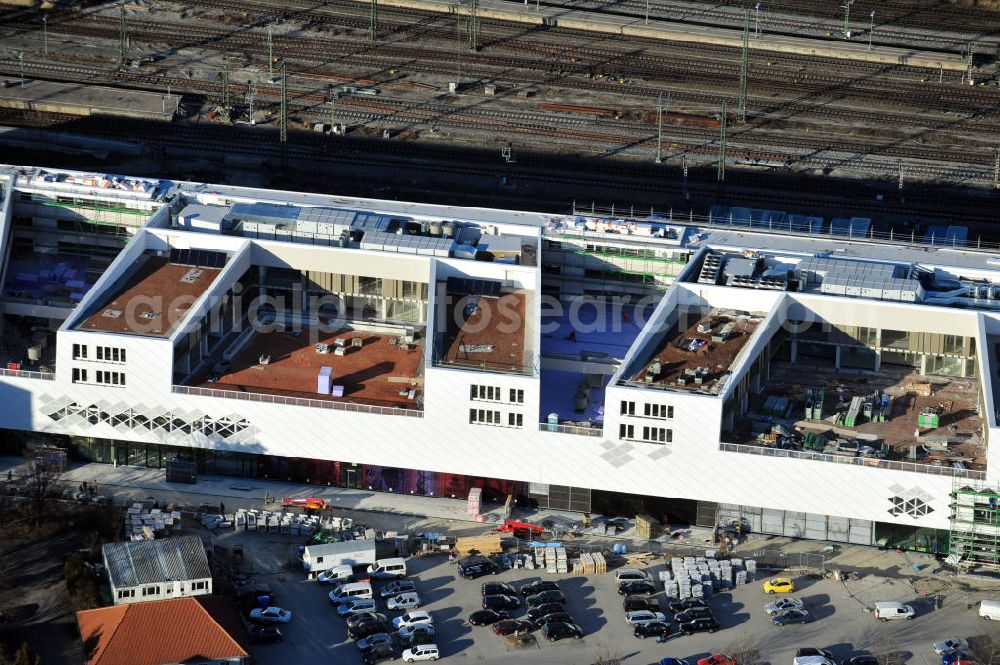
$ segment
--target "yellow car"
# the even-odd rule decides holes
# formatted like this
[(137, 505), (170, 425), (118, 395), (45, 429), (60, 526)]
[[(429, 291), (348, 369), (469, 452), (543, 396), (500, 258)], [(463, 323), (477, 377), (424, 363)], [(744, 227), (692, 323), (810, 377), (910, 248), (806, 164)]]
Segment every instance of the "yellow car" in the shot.
[(768, 594), (793, 592), (795, 589), (794, 585), (791, 579), (787, 578), (774, 578), (763, 583), (763, 591)]

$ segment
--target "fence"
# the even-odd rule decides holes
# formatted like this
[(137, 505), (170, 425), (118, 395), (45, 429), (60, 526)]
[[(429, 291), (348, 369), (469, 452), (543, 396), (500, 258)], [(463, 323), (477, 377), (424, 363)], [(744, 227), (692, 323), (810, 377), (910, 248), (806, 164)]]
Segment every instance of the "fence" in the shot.
[(423, 410), (375, 406), (343, 402), (288, 397), (258, 393), (230, 391), (173, 385), (172, 392), (180, 394), (192, 395), (296, 406), (301, 406), (367, 414), (401, 416), (419, 418), (424, 418)]
[(978, 236), (975, 240), (967, 240), (954, 237), (937, 238), (932, 234), (928, 243), (913, 233), (901, 235), (893, 232), (877, 232), (872, 228), (862, 234), (835, 234), (830, 231), (815, 233), (794, 230), (787, 221), (776, 222), (771, 219), (737, 218), (732, 214), (720, 216), (694, 214), (692, 210), (686, 215), (674, 215), (673, 209), (656, 211), (651, 207), (647, 216), (645, 209), (637, 211), (634, 207), (618, 207), (578, 206), (574, 200), (572, 210), (573, 215), (620, 218), (661, 223), (688, 224), (711, 228), (750, 229), (759, 232), (815, 238), (830, 238), (836, 240), (867, 240), (900, 245), (916, 245), (923, 248), (928, 246), (994, 252), (1000, 249), (1000, 242), (983, 242)]
[(539, 422), (539, 430), (543, 432), (548, 432), (595, 437), (599, 437), (603, 435), (603, 429), (600, 427), (593, 427), (574, 425), (569, 425), (551, 424), (544, 422)]
[(26, 378), (48, 380), (55, 380), (55, 373), (45, 373), (33, 371), (19, 370), (13, 370), (2, 368), (0, 368), (0, 376), (5, 376)]
[(811, 452), (803, 452), (740, 444), (720, 443), (720, 450), (724, 451), (773, 457), (786, 457), (869, 467), (973, 479), (985, 480), (985, 471), (981, 471), (900, 461), (861, 457), (853, 457)]

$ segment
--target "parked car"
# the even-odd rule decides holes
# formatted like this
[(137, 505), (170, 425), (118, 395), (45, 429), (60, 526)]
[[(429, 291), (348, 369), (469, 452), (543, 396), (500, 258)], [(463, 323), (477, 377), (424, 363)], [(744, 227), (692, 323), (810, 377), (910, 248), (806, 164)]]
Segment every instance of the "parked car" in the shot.
[(781, 626), (793, 623), (808, 623), (813, 621), (812, 615), (807, 611), (803, 609), (789, 609), (771, 616), (771, 620), (772, 624)]
[(520, 594), (525, 597), (548, 591), (560, 591), (560, 588), (557, 583), (547, 580), (541, 580), (526, 584), (520, 587)]
[(672, 658), (668, 657), (664, 658), (657, 662), (657, 665), (689, 665), (688, 661), (684, 659)]
[(438, 659), (439, 655), (439, 648), (434, 644), (420, 645), (404, 650), (402, 654), (402, 658), (405, 662), (410, 663), (418, 661), (434, 661)]
[(577, 625), (570, 623), (557, 622), (547, 623), (541, 630), (546, 639), (551, 642), (557, 641), (565, 638), (572, 637), (579, 640), (583, 635), (582, 631)]
[(250, 611), (250, 620), (256, 623), (289, 623), (292, 617), (292, 613), (279, 607), (268, 607), (266, 608), (256, 608)]
[(627, 612), (626, 615), (626, 623), (632, 625), (639, 625), (644, 623), (661, 622), (666, 622), (667, 618), (663, 613), (644, 610), (637, 610), (639, 611)]
[(622, 568), (615, 572), (616, 583), (621, 584), (626, 582), (641, 581), (650, 581), (649, 576), (644, 572), (635, 568)]
[(278, 627), (274, 625), (256, 625), (251, 627), (248, 633), (248, 641), (253, 644), (270, 643), (278, 643), (283, 640), (283, 636)]
[(408, 633), (404, 636), (401, 632), (396, 634), (398, 644), (401, 649), (405, 649), (422, 644), (427, 644), (434, 643), (435, 639), (433, 633), (433, 629), (429, 626), (425, 626), (430, 630), (415, 630), (422, 626), (415, 626), (413, 632)]
[(395, 650), (391, 644), (380, 644), (362, 651), (362, 660), (367, 665), (373, 665), (380, 662), (388, 660), (394, 660), (396, 656)]
[(721, 627), (713, 617), (703, 617), (684, 622), (678, 622), (678, 631), (686, 635), (690, 635), (699, 632), (706, 632), (713, 633)]
[(512, 585), (502, 582), (486, 582), (481, 587), (481, 596), (496, 595), (517, 596), (518, 594), (517, 590)]
[(940, 655), (940, 659), (941, 665), (957, 665), (961, 662), (971, 660), (970, 656), (965, 651), (958, 649), (955, 650), (947, 651)]
[(736, 659), (723, 653), (717, 653), (698, 660), (696, 665), (737, 665)]
[(403, 593), (414, 592), (416, 589), (415, 583), (410, 580), (395, 580), (382, 587), (379, 593), (381, 598), (388, 598)]
[(425, 611), (418, 610), (409, 612), (399, 617), (393, 618), (393, 626), (399, 629), (412, 626), (419, 624), (433, 624), (433, 620), (430, 614)]
[(648, 637), (654, 637), (665, 636), (671, 634), (671, 627), (669, 623), (665, 622), (654, 621), (649, 623), (640, 624), (635, 626), (633, 633), (636, 638), (644, 639)]
[(831, 652), (825, 649), (814, 648), (810, 647), (803, 647), (796, 650), (795, 658), (814, 656), (819, 656), (830, 660), (834, 660)]
[(487, 595), (482, 598), (482, 608), (485, 609), (511, 610), (515, 609), (521, 605), (521, 601), (517, 596), (498, 595)]
[(338, 616), (348, 619), (367, 614), (375, 614), (377, 609), (372, 600), (372, 604), (363, 603), (342, 605), (338, 607), (337, 612)]
[(675, 614), (674, 621), (678, 623), (684, 623), (700, 619), (714, 619), (714, 615), (710, 609), (706, 607), (694, 607), (682, 612)]
[(346, 623), (347, 629), (350, 630), (361, 624), (375, 621), (386, 622), (387, 620), (386, 615), (379, 613), (365, 613), (349, 618)]
[(390, 629), (389, 624), (384, 621), (377, 621), (364, 622), (351, 629), (347, 630), (349, 638), (357, 640), (371, 636), (380, 633), (387, 633)]
[(473, 612), (468, 619), (469, 623), (474, 626), (481, 626), (490, 625), (502, 620), (510, 618), (508, 612), (500, 610), (486, 609)]
[(492, 627), (495, 634), (503, 636), (527, 633), (535, 629), (531, 621), (515, 619), (506, 619), (494, 623)]
[(860, 655), (848, 659), (841, 662), (841, 665), (879, 665), (878, 659), (872, 655)]
[(500, 571), (493, 562), (487, 559), (479, 559), (471, 562), (459, 563), (458, 570), (459, 576), (466, 579), (475, 579), (482, 576), (490, 574), (496, 574)]
[(360, 639), (356, 643), (357, 648), (363, 651), (382, 644), (392, 645), (392, 636), (384, 632), (379, 632)]
[(350, 581), (353, 577), (353, 568), (348, 565), (339, 565), (331, 568), (320, 573), (317, 577), (317, 581), (323, 584), (338, 584)]
[(640, 610), (658, 611), (660, 607), (660, 603), (656, 600), (644, 595), (637, 595), (633, 596), (626, 596), (622, 605), (625, 612)]
[(626, 582), (620, 585), (618, 591), (618, 595), (649, 594), (656, 593), (656, 587), (652, 582), (646, 581), (635, 581), (631, 582)]
[(668, 605), (669, 610), (674, 613), (684, 612), (689, 609), (696, 608), (709, 608), (708, 602), (705, 599), (692, 597), (683, 599), (670, 601)]
[(574, 622), (573, 618), (568, 612), (558, 612), (544, 615), (533, 622), (535, 627), (536, 628), (540, 628), (549, 623), (555, 622), (572, 623)]
[(787, 597), (778, 600), (770, 602), (765, 605), (765, 611), (770, 615), (777, 614), (792, 609), (804, 609), (804, 602), (794, 597)]
[(954, 637), (948, 639), (933, 643), (932, 647), (936, 654), (941, 655), (947, 652), (958, 650), (967, 650), (969, 646), (967, 641), (961, 638)]
[(535, 607), (529, 608), (525, 618), (533, 622), (547, 614), (566, 611), (565, 606), (561, 603), (546, 603)]
[(799, 648), (793, 660), (793, 665), (836, 665), (833, 655), (828, 650), (808, 647), (809, 648)]
[(528, 605), (534, 607), (546, 603), (565, 603), (566, 601), (565, 597), (561, 591), (555, 590), (548, 590), (529, 596), (527, 596), (525, 600)]
[(913, 619), (915, 616), (915, 611), (912, 606), (896, 602), (876, 602), (874, 614), (876, 618), (882, 621), (888, 621), (894, 619)]
[(421, 604), (420, 596), (415, 592), (405, 592), (389, 598), (387, 601), (387, 606), (388, 610), (408, 609), (419, 608)]
[(782, 593), (789, 593), (795, 591), (795, 586), (791, 579), (787, 578), (774, 578), (764, 582), (762, 586), (764, 592), (769, 594)]
[[(404, 640), (411, 640), (413, 636), (421, 635), (427, 638), (433, 638), (435, 633), (433, 626), (430, 624), (415, 624), (415, 625), (403, 627), (397, 631), (397, 635), (401, 642)], [(430, 643), (433, 639), (422, 641), (421, 643)]]

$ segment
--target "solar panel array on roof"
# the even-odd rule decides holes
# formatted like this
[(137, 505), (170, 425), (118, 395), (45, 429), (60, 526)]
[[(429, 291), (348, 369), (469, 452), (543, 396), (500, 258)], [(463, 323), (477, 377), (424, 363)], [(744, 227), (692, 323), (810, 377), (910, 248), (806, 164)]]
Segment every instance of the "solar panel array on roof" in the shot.
[(494, 280), (488, 280), (471, 278), (447, 277), (446, 290), (448, 294), (491, 297), (500, 297), (501, 282)]
[(118, 589), (160, 582), (204, 579), (211, 577), (204, 546), (200, 538), (193, 536), (153, 540), (117, 542), (103, 545), (103, 555), (111, 582)]
[(208, 268), (215, 268), (220, 269), (224, 267), (226, 263), (227, 257), (226, 253), (208, 250), (186, 249), (181, 249), (171, 248), (169, 255), (169, 262), (178, 265), (187, 265)]
[(832, 220), (830, 228), (830, 235), (848, 237), (864, 237), (868, 235), (871, 227), (871, 222), (870, 218), (851, 217), (853, 218), (836, 218)]

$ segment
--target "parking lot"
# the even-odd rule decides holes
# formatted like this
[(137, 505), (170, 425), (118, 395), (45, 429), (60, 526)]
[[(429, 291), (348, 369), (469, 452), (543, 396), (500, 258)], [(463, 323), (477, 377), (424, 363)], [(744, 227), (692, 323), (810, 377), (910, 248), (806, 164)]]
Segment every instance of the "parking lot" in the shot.
[[(431, 612), (442, 659), (495, 663), (588, 665), (604, 653), (620, 656), (623, 663), (645, 665), (666, 657), (682, 658), (692, 662), (719, 651), (737, 655), (741, 665), (763, 664), (790, 665), (797, 647), (828, 648), (839, 661), (863, 653), (896, 653), (894, 664), (939, 665), (940, 660), (931, 649), (931, 642), (955, 636), (998, 635), (1000, 622), (985, 622), (959, 597), (948, 598), (941, 609), (935, 609), (933, 601), (916, 600), (917, 617), (911, 621), (878, 622), (864, 607), (880, 600), (913, 601), (915, 594), (905, 581), (867, 578), (851, 586), (836, 580), (791, 574), (797, 586), (794, 596), (802, 600), (816, 621), (779, 627), (771, 624), (763, 605), (779, 596), (766, 596), (761, 588), (762, 573), (754, 582), (711, 597), (710, 604), (722, 630), (679, 637), (663, 644), (635, 638), (625, 618), (613, 571), (599, 576), (550, 575), (543, 570), (508, 570), (471, 581), (458, 578), (457, 565), (442, 554), (408, 559), (408, 578), (415, 581), (423, 609)], [(286, 638), (282, 643), (252, 646), (253, 661), (261, 665), (361, 663), (360, 655), (326, 595), (331, 588), (306, 579), (302, 570), (277, 572), (294, 554), (296, 543), (282, 536), (232, 533), (225, 537), (254, 543), (246, 548), (256, 559), (255, 583), (267, 584), (276, 592), (278, 605), (293, 612), (292, 623), (280, 627)], [(584, 638), (548, 643), (537, 630), (533, 646), (512, 648), (506, 638), (496, 636), (490, 628), (469, 626), (467, 616), (481, 607), (480, 584), (499, 580), (517, 586), (540, 579), (557, 581), (567, 599), (567, 610), (583, 630)], [(379, 610), (391, 619), (403, 612), (388, 612), (380, 599)], [(664, 563), (648, 568), (654, 579)], [(514, 618), (525, 615), (524, 606), (511, 613)], [(662, 584), (655, 597), (663, 601)], [(386, 582), (372, 582), (376, 589)]]

